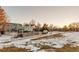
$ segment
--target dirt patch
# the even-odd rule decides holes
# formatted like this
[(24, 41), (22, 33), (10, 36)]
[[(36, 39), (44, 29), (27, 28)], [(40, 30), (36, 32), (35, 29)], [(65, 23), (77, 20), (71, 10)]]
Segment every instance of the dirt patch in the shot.
[[(41, 45), (37, 46), (37, 47), (41, 48), (37, 51), (41, 51), (44, 50), (46, 52), (79, 52), (79, 47), (73, 47), (73, 46), (69, 44), (65, 44), (67, 45), (63, 45), (65, 46), (61, 48), (55, 48), (51, 46), (47, 45)], [(5, 47), (1, 49), (0, 48), (0, 52), (31, 52), (31, 49), (20, 48), (14, 47)]]
[(55, 49), (56, 52), (79, 52), (79, 47), (74, 47), (69, 44), (65, 44), (67, 45), (64, 45), (64, 47)]
[(1, 49), (0, 48), (0, 52), (27, 52), (31, 49), (20, 48), (14, 47), (5, 47)]
[(57, 48), (47, 45), (41, 45), (39, 46), (40, 50), (39, 51), (43, 50), (47, 52), (79, 52), (79, 47), (73, 47), (73, 46), (69, 44), (65, 44), (67, 45), (63, 45), (65, 46), (61, 48)]
[(40, 45), (40, 49), (53, 49), (53, 47), (46, 45)]
[(53, 52), (55, 48), (48, 45), (41, 45), (37, 47), (41, 48), (39, 50), (39, 51), (43, 50), (47, 52)]
[(62, 37), (66, 37), (60, 33), (56, 34), (55, 34), (51, 37), (53, 38)]
[(1, 42), (4, 43), (10, 43), (12, 41), (7, 41), (5, 42)]

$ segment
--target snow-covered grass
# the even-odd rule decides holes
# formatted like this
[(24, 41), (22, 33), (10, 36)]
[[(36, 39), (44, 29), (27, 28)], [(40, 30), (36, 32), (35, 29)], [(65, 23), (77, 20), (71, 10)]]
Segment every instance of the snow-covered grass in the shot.
[[(78, 50), (79, 52), (78, 48), (79, 50), (79, 32), (53, 32), (51, 33), (50, 33), (42, 35), (38, 35), (30, 36), (19, 38), (13, 38), (13, 34), (11, 35), (12, 34), (8, 35), (2, 35), (0, 38), (0, 48), (8, 47), (13, 45), (14, 46), (18, 48), (31, 49), (29, 50), (34, 52), (37, 51), (61, 51), (59, 50), (66, 51), (67, 49), (67, 52), (69, 48), (69, 52), (71, 48), (71, 51), (72, 51), (75, 50), (76, 50), (76, 48), (75, 49), (73, 48), (73, 50), (72, 49), (73, 46), (74, 47), (77, 47), (77, 52)], [(72, 47), (71, 47), (70, 48), (70, 44), (72, 46)], [(40, 37), (41, 40), (39, 40)]]

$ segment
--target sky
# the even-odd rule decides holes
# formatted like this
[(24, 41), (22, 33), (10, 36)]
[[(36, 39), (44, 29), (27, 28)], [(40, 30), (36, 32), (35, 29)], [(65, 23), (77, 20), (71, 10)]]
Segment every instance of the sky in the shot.
[(8, 16), (9, 21), (15, 23), (23, 23), (21, 24), (26, 23), (27, 23), (31, 21), (32, 19), (36, 21), (37, 24), (38, 22), (42, 24), (45, 23), (49, 24), (53, 24), (54, 26), (58, 26), (63, 27), (61, 26), (67, 25), (73, 22), (79, 22), (79, 7), (77, 6), (72, 7), (74, 6), (70, 7), (72, 6), (3, 6), (4, 9)]

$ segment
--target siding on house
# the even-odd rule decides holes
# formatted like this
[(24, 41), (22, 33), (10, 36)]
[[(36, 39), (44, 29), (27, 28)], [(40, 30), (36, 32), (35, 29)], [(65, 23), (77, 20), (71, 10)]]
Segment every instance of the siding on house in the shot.
[(6, 30), (7, 31), (11, 31), (9, 32), (14, 31), (22, 30), (27, 32), (30, 31), (30, 32), (33, 31), (33, 26), (29, 25), (29, 24), (22, 26), (22, 24), (14, 23), (9, 23), (8, 25), (7, 23)]
[(24, 25), (24, 31), (33, 31), (33, 27), (30, 25)]
[(13, 23), (8, 23), (10, 24), (6, 26), (8, 26), (6, 30), (9, 31), (18, 31), (18, 30), (23, 28), (22, 25), (23, 24)]

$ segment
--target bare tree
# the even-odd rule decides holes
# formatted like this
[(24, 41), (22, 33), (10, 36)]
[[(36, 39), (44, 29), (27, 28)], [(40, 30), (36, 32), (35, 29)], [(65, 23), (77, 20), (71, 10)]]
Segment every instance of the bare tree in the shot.
[(79, 23), (77, 21), (76, 23), (72, 23), (68, 26), (71, 31), (79, 31)]
[(5, 29), (5, 27), (7, 23), (7, 21), (5, 20), (7, 20), (5, 11), (4, 10), (1, 6), (0, 8), (0, 33), (3, 34)]
[(42, 29), (43, 30), (49, 30), (48, 25), (49, 24), (44, 23)]
[(53, 29), (53, 24), (50, 24), (49, 27), (49, 31), (52, 31)]
[(35, 20), (32, 19), (29, 24), (31, 25), (35, 25)]
[(35, 31), (40, 31), (41, 29), (41, 24), (38, 22), (36, 26)]
[(68, 31), (68, 28), (65, 24), (63, 28), (64, 31)]

